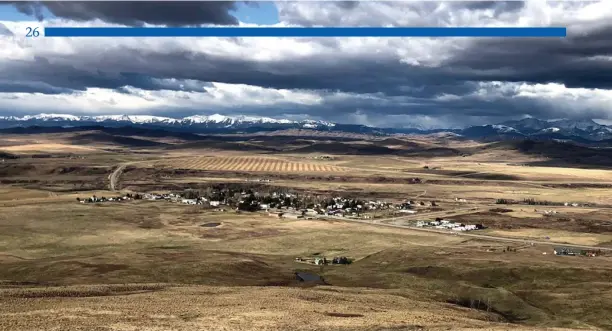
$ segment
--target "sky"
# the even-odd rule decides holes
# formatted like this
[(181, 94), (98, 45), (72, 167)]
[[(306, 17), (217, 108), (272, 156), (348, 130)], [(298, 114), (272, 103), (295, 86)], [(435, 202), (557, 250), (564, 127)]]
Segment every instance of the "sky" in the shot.
[[(42, 113), (85, 115), (142, 114), (175, 117), (216, 114), (260, 116), (295, 119), (319, 119), (342, 123), (387, 127), (451, 128), (494, 123), (525, 117), (548, 119), (594, 119), (604, 122), (612, 122), (612, 1), (424, 1), (362, 2), (340, 1), (299, 2), (240, 2), (226, 1), (204, 2), (0, 2), (0, 115), (28, 115)], [(281, 26), (566, 26), (567, 38), (524, 39), (518, 38), (24, 38), (26, 27), (61, 26), (204, 26), (208, 25)]]

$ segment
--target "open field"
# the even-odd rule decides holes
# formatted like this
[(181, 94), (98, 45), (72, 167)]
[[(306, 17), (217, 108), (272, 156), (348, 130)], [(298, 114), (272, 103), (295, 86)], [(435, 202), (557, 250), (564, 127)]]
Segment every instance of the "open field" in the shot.
[(170, 167), (178, 167), (182, 169), (211, 170), (254, 172), (278, 172), (283, 173), (287, 172), (308, 173), (327, 173), (346, 172), (350, 170), (349, 168), (341, 167), (331, 164), (308, 162), (292, 162), (277, 158), (244, 156), (226, 157), (221, 157), (210, 156), (206, 157), (184, 158), (165, 161), (160, 161), (155, 165)]
[(37, 144), (30, 144), (24, 145), (8, 146), (2, 147), (2, 151), (3, 150), (10, 152), (73, 152), (92, 151), (96, 150), (94, 148), (64, 144), (48, 143), (39, 143)]
[[(4, 286), (0, 291), (0, 301), (4, 302), (0, 327), (21, 330), (27, 325), (82, 327), (111, 323), (121, 331), (132, 327), (172, 329), (204, 327), (223, 312), (220, 326), (245, 325), (282, 329), (288, 327), (307, 330), (317, 326), (340, 330), (347, 328), (408, 328), (412, 325), (434, 330), (452, 326), (470, 328), (513, 329), (521, 325), (507, 326), (506, 321), (563, 327), (611, 326), (612, 321), (600, 318), (612, 301), (612, 289), (606, 281), (612, 274), (610, 256), (594, 259), (550, 256), (550, 247), (519, 247), (517, 253), (504, 253), (500, 250), (507, 245), (435, 234), (428, 234), (332, 221), (287, 221), (249, 214), (195, 212), (194, 207), (146, 202), (115, 205), (84, 205), (57, 198), (48, 198), (56, 201), (50, 205), (21, 205), (1, 208), (0, 260), (3, 266), (0, 271)], [(320, 267), (296, 264), (292, 258), (316, 254), (326, 256), (341, 254), (355, 258), (353, 265)], [(323, 275), (332, 286), (303, 289), (293, 286), (292, 271), (305, 269)], [(279, 323), (284, 317), (302, 313), (319, 321), (308, 325)], [(488, 302), (488, 309), (468, 309), (452, 303), (465, 297)], [(590, 314), (574, 313), (563, 298), (570, 294), (576, 307), (589, 307)], [(173, 297), (186, 298), (170, 310), (165, 307)], [(113, 290), (99, 284), (137, 284)], [(357, 315), (353, 318), (331, 318), (330, 313)], [(587, 294), (598, 292), (598, 309)], [(216, 227), (200, 226), (212, 222), (221, 223)], [(559, 315), (552, 313), (563, 307), (565, 314)], [(64, 298), (80, 297), (72, 303)], [(69, 286), (55, 290), (49, 286)], [(105, 314), (96, 313), (103, 305)], [(45, 218), (37, 217), (44, 210)], [(590, 282), (588, 288), (581, 285)]]
[[(286, 220), (259, 213), (222, 212), (174, 203), (154, 201), (133, 201), (111, 204), (79, 204), (76, 197), (113, 196), (123, 192), (204, 190), (214, 184), (227, 183), (258, 189), (288, 189), (303, 195), (344, 196), (400, 202), (408, 200), (437, 201), (437, 206), (416, 207), (417, 213), (396, 223), (441, 217), (465, 223), (481, 223), (489, 228), (481, 234), (609, 248), (612, 244), (612, 171), (606, 168), (554, 166), (555, 156), (525, 153), (513, 148), (470, 141), (352, 137), (346, 141), (331, 137), (237, 136), (220, 137), (146, 136), (146, 132), (128, 137), (96, 132), (10, 136), (2, 143), (0, 171), (0, 330), (322, 330), (546, 330), (556, 328), (600, 330), (612, 330), (612, 254), (590, 258), (552, 255), (552, 245), (508, 242), (334, 220)], [(295, 262), (296, 256), (347, 256), (355, 260), (351, 265), (316, 266)], [(296, 270), (320, 274), (329, 285), (305, 286), (294, 280)], [(497, 199), (512, 199), (516, 204), (495, 204)], [(527, 205), (525, 198), (552, 205)], [(49, 149), (38, 150), (43, 142)], [(565, 202), (581, 204), (564, 206)]]

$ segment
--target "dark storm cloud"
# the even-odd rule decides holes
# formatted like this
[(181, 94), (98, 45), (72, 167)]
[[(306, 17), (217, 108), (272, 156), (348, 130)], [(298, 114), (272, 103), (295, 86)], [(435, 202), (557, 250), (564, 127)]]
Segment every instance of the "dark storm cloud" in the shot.
[(505, 12), (515, 12), (521, 10), (526, 4), (522, 1), (459, 1), (454, 2), (450, 2), (453, 8), (462, 8), (470, 10), (494, 10), (495, 16)]
[(349, 9), (353, 9), (359, 6), (360, 3), (357, 1), (336, 1), (335, 3), (338, 7), (346, 10)]
[(13, 32), (7, 28), (4, 24), (0, 23), (0, 36), (14, 36)]
[(6, 80), (0, 80), (0, 91), (6, 93), (35, 93), (54, 94), (71, 93), (74, 89), (60, 87), (51, 85), (47, 83), (41, 82), (24, 81)]
[(564, 84), (568, 87), (601, 88), (607, 89), (612, 88), (612, 62), (607, 57), (612, 56), (612, 24), (586, 34), (573, 34), (569, 29), (567, 38), (533, 39), (482, 39), (475, 42), (473, 46), (449, 60), (444, 65), (451, 68), (457, 68), (457, 76), (466, 79), (489, 81), (500, 81), (542, 83), (559, 83)]
[[(0, 91), (11, 92), (69, 93), (93, 87), (111, 89), (124, 93), (139, 93), (126, 86), (147, 90), (202, 91), (213, 82), (250, 85), (276, 89), (296, 89), (313, 90), (322, 96), (320, 103), (306, 105), (286, 104), (243, 106), (227, 101), (227, 112), (275, 116), (287, 114), (308, 114), (316, 117), (342, 119), (357, 113), (383, 122), (385, 117), (412, 115), (450, 118), (449, 122), (477, 123), (481, 119), (491, 122), (512, 115), (529, 114), (539, 118), (564, 117), (596, 117), (603, 114), (601, 109), (591, 109), (587, 104), (579, 111), (535, 97), (521, 96), (516, 86), (502, 87), (507, 82), (535, 84), (560, 83), (569, 87), (611, 89), (612, 83), (612, 20), (599, 22), (600, 28), (587, 33), (579, 33), (570, 26), (567, 38), (533, 39), (500, 38), (496, 39), (475, 39), (464, 42), (448, 41), (457, 45), (448, 55), (437, 43), (413, 43), (414, 47), (432, 47), (430, 58), (446, 60), (434, 65), (414, 64), (410, 61), (405, 62), (394, 48), (394, 41), (377, 44), (357, 41), (350, 45), (352, 51), (344, 52), (348, 44), (336, 39), (302, 39), (306, 48), (314, 50), (295, 57), (285, 56), (282, 49), (270, 59), (255, 61), (254, 57), (232, 55), (235, 50), (253, 46), (250, 42), (233, 38), (234, 46), (220, 42), (218, 51), (184, 49), (182, 44), (152, 44), (155, 50), (114, 42), (109, 51), (91, 52), (81, 47), (81, 54), (47, 52), (36, 60), (0, 62), (0, 70), (10, 81), (0, 81)], [(288, 8), (289, 22), (310, 25), (333, 22), (352, 23), (351, 14), (363, 15), (365, 24), (380, 25), (381, 17), (392, 12), (388, 4), (369, 20), (367, 10), (372, 3), (339, 2), (325, 5), (325, 17), (310, 16), (318, 7), (307, 13), (301, 8)], [(445, 13), (432, 2), (411, 4), (401, 8), (420, 13), (423, 22), (447, 22), (460, 10), (467, 16), (465, 11), (493, 11), (493, 16), (511, 13), (517, 14), (523, 7), (523, 1), (447, 2), (452, 9)], [(164, 110), (165, 115), (182, 116), (201, 113), (202, 109), (172, 108)], [(250, 100), (265, 98), (258, 91), (246, 89), (231, 98)], [(131, 17), (130, 25), (145, 22), (143, 14), (121, 13), (114, 17)], [(426, 58), (425, 53), (415, 50), (416, 58)], [(429, 21), (426, 13), (434, 13), (439, 16)], [(193, 19), (172, 20), (182, 24)], [(499, 86), (485, 83), (502, 81)], [(470, 16), (466, 22), (477, 20)], [(480, 14), (491, 17), (491, 12)], [(86, 13), (78, 19), (87, 19)]]
[(72, 90), (83, 91), (90, 87), (112, 89), (119, 89), (126, 86), (130, 86), (146, 90), (166, 90), (196, 92), (203, 92), (203, 87), (210, 86), (210, 83), (189, 81), (183, 82), (172, 77), (164, 78), (152, 76), (147, 70), (140, 73), (121, 71), (101, 67), (93, 69), (82, 66), (76, 66), (72, 64), (61, 64), (49, 61), (49, 59), (42, 57), (36, 57), (34, 62), (16, 61), (4, 64), (0, 63), (0, 71), (8, 74), (13, 79), (0, 82), (0, 92), (21, 92), (28, 93), (35, 92), (52, 94), (59, 93), (65, 93)]
[[(546, 117), (549, 110), (545, 107), (532, 108), (525, 100), (495, 101), (495, 106), (489, 101), (466, 97), (477, 89), (480, 81), (506, 81), (540, 83), (558, 82), (574, 87), (608, 87), (611, 83), (610, 64), (595, 57), (610, 53), (612, 43), (606, 42), (610, 35), (605, 29), (595, 33), (563, 39), (537, 40), (504, 39), (475, 41), (469, 48), (458, 52), (449, 60), (436, 68), (404, 64), (394, 53), (372, 54), (367, 52), (352, 54), (343, 53), (314, 55), (305, 58), (260, 62), (189, 52), (152, 53), (131, 48), (118, 48), (112, 53), (94, 54), (63, 60), (59, 57), (49, 59), (39, 58), (34, 62), (12, 62), (0, 70), (17, 81), (45, 82), (45, 86), (17, 85), (7, 90), (15, 91), (21, 88), (26, 92), (38, 87), (42, 93), (48, 93), (47, 85), (63, 89), (83, 90), (89, 87), (120, 89), (125, 85), (148, 90), (168, 89), (173, 90), (201, 91), (206, 82), (243, 84), (279, 89), (304, 89), (324, 92), (337, 91), (354, 94), (370, 94), (380, 97), (353, 100), (331, 99), (319, 107), (310, 107), (312, 115), (335, 113), (351, 113), (360, 108), (383, 109), (387, 115), (409, 113), (436, 116), (459, 112), (467, 116), (501, 116), (513, 112), (529, 111), (534, 116)], [(439, 100), (440, 95), (463, 96), (461, 100)], [(194, 80), (187, 85), (182, 80)], [(335, 44), (328, 40), (327, 46)]]
[(35, 16), (40, 20), (44, 19), (42, 8), (46, 8), (49, 12), (58, 17), (79, 21), (87, 21), (97, 19), (107, 22), (135, 26), (139, 26), (147, 23), (152, 24), (176, 26), (205, 24), (234, 25), (238, 23), (237, 19), (230, 14), (231, 10), (235, 9), (235, 1), (208, 1), (204, 2), (188, 1), (153, 1), (149, 2), (139, 1), (110, 1), (106, 2), (98, 1), (77, 2), (73, 1), (50, 1), (46, 2), (14, 2), (15, 7), (20, 11), (28, 15)]

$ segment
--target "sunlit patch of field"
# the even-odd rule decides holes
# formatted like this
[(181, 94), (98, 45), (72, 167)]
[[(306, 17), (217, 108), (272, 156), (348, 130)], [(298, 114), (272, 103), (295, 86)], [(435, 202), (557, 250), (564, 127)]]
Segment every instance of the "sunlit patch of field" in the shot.
[(299, 162), (287, 161), (282, 159), (263, 157), (237, 156), (227, 156), (213, 157), (195, 157), (183, 159), (175, 159), (171, 161), (164, 160), (157, 163), (159, 165), (185, 169), (224, 171), (265, 172), (296, 173), (344, 173), (350, 171), (349, 168), (317, 162)]
[(92, 147), (72, 145), (68, 144), (54, 143), (37, 143), (33, 144), (28, 144), (9, 146), (5, 146), (1, 149), (8, 152), (55, 152), (59, 153), (64, 152), (89, 151), (96, 151), (97, 149)]

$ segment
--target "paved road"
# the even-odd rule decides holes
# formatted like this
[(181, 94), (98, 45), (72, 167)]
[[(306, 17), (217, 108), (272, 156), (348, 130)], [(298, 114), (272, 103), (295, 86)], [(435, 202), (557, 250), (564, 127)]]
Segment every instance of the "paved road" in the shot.
[[(588, 246), (538, 240), (513, 238), (489, 235), (473, 233), (459, 232), (452, 232), (449, 230), (443, 230), (428, 228), (421, 228), (413, 226), (384, 223), (374, 223), (373, 221), (367, 220), (353, 219), (341, 217), (331, 217), (327, 216), (322, 218), (373, 225), (410, 230), (441, 234), (448, 235), (457, 235), (457, 236), (487, 240), (528, 244), (550, 245), (585, 249), (589, 249), (607, 251), (612, 251), (612, 248), (601, 247), (597, 246)], [(393, 220), (406, 220), (406, 217), (399, 217), (386, 219), (384, 221)], [(428, 218), (427, 214), (422, 214), (419, 218)], [(376, 220), (377, 222), (384, 220)]]

